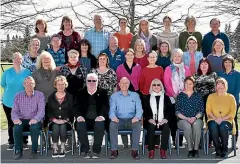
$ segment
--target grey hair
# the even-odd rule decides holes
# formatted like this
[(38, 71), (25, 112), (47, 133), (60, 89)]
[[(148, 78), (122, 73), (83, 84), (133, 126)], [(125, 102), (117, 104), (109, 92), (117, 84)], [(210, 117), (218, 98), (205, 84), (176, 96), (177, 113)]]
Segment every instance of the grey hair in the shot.
[(179, 48), (175, 48), (172, 52), (170, 60), (172, 61), (170, 62), (173, 62), (173, 58), (176, 53), (179, 53), (181, 56), (181, 61), (183, 61), (183, 51)]
[(126, 79), (130, 84), (130, 80), (126, 77), (122, 77), (119, 82), (120, 84), (120, 81)]
[(160, 84), (162, 89), (161, 90), (164, 94), (165, 92), (162, 82), (160, 82), (162, 81), (157, 78), (154, 78), (156, 79), (152, 80), (150, 87), (149, 92), (151, 95), (154, 91), (152, 89), (154, 83), (159, 83)]
[(22, 54), (19, 52), (15, 52), (14, 54), (13, 52), (12, 59), (12, 60), (18, 55), (22, 58), (23, 58)]
[(157, 57), (158, 56), (157, 52), (153, 50), (153, 51), (150, 52), (148, 56), (151, 54), (155, 55)]
[(98, 82), (98, 76), (94, 73), (89, 73), (88, 75), (87, 73), (86, 80), (90, 78), (90, 77), (94, 77)]

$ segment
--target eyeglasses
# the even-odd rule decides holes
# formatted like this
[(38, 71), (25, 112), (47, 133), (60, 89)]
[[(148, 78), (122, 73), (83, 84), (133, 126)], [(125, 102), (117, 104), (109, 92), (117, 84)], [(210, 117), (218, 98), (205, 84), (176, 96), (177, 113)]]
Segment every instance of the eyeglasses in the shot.
[(153, 84), (153, 86), (161, 86), (161, 84)]
[(94, 82), (94, 83), (98, 81), (96, 80), (87, 80), (87, 82)]

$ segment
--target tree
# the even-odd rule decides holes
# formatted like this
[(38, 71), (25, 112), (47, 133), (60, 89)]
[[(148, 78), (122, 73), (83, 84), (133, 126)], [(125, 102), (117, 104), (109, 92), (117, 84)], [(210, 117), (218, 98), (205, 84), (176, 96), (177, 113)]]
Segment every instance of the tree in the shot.
[(233, 40), (234, 45), (233, 47), (235, 54), (236, 52), (236, 56), (238, 60), (239, 62), (240, 60), (240, 21), (239, 21), (237, 26), (233, 35), (233, 38), (234, 42)]

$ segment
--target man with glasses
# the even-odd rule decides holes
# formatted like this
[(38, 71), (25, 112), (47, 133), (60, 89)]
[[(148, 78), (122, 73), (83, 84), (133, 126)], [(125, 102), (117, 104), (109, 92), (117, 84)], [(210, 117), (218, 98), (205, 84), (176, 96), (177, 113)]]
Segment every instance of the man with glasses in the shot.
[(29, 76), (24, 80), (24, 85), (25, 91), (24, 91), (17, 93), (14, 99), (14, 103), (11, 115), (14, 124), (14, 128), (13, 132), (15, 148), (16, 154), (14, 155), (14, 159), (17, 160), (21, 159), (22, 155), (23, 145), (22, 140), (23, 142), (23, 131), (29, 131), (30, 129), (32, 144), (32, 149), (30, 158), (35, 159), (37, 154), (38, 142), (38, 138), (40, 134), (41, 126), (41, 121), (42, 121), (45, 114), (45, 98), (43, 93), (34, 89), (35, 85), (35, 80), (30, 76)]
[[(98, 77), (95, 73), (91, 73), (87, 75), (86, 82), (86, 87), (85, 87), (77, 92), (76, 97), (77, 101), (77, 105), (75, 109), (75, 119), (77, 120), (76, 127), (78, 135), (78, 138), (81, 144), (81, 151), (84, 152), (84, 158), (88, 159), (91, 158), (95, 159), (99, 158), (99, 155), (101, 151), (101, 147), (105, 129), (105, 124), (106, 126), (108, 121), (109, 103), (108, 98), (107, 91), (103, 89), (97, 87), (98, 85)], [(94, 141), (92, 149), (92, 155), (90, 155), (90, 150), (88, 137), (87, 132), (90, 131), (94, 131)]]

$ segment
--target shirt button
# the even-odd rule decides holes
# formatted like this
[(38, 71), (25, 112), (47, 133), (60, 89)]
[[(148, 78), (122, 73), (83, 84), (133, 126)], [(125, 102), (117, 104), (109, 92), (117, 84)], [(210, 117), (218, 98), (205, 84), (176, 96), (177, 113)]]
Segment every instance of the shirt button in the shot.
[(61, 110), (61, 107), (59, 107), (59, 110)]

